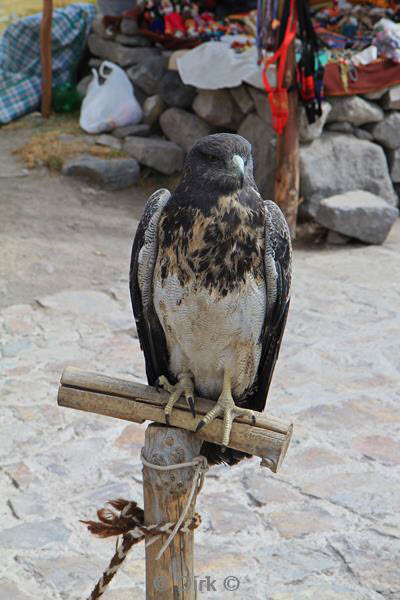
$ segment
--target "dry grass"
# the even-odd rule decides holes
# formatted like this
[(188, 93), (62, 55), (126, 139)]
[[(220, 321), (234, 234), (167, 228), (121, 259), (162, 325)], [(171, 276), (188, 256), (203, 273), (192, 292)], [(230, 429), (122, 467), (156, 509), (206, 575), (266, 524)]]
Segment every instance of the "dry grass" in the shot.
[[(21, 18), (25, 17), (43, 10), (43, 0), (0, 0), (0, 34), (10, 24)], [(54, 8), (62, 8), (77, 1), (75, 0), (53, 0), (53, 4)], [(95, 3), (95, 0), (84, 0), (88, 3)]]
[(102, 158), (114, 158), (127, 156), (125, 152), (95, 144), (93, 137), (84, 133), (79, 127), (77, 114), (60, 115), (56, 114), (45, 120), (35, 113), (3, 127), (4, 131), (24, 128), (33, 129), (33, 134), (29, 140), (14, 152), (29, 168), (45, 165), (52, 170), (60, 171), (65, 160), (81, 154), (88, 154)]
[(60, 139), (61, 131), (51, 131), (34, 134), (30, 140), (19, 149), (15, 150), (15, 154), (23, 160), (28, 168), (32, 168), (44, 165), (53, 170), (61, 171), (64, 161), (80, 154), (88, 154), (102, 158), (114, 158), (127, 156), (126, 153), (107, 147), (94, 144), (83, 140), (78, 137), (74, 140), (74, 136), (67, 140)]
[(69, 113), (54, 113), (47, 119), (43, 119), (40, 112), (33, 112), (23, 116), (20, 118), (5, 125), (0, 125), (0, 131), (11, 131), (26, 128), (33, 129), (37, 129), (43, 132), (61, 129), (63, 133), (80, 134), (84, 133), (79, 126), (79, 112)]

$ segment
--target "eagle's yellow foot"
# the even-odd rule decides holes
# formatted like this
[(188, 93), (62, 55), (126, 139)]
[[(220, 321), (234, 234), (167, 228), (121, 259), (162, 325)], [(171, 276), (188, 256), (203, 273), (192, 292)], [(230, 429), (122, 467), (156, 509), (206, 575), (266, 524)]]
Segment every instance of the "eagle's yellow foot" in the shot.
[(221, 414), (223, 414), (223, 430), (222, 449), (224, 450), (229, 443), (231, 428), (234, 419), (240, 416), (250, 416), (252, 419), (254, 425), (256, 420), (253, 410), (248, 409), (237, 406), (234, 402), (231, 391), (231, 376), (230, 371), (226, 370), (224, 373), (224, 379), (223, 390), (214, 407), (204, 416), (198, 424), (196, 431), (197, 432)]
[(165, 376), (160, 376), (157, 381), (156, 385), (157, 389), (160, 387), (167, 391), (171, 394), (169, 399), (164, 408), (165, 418), (166, 424), (169, 425), (171, 412), (175, 404), (183, 394), (189, 406), (194, 418), (196, 417), (194, 402), (194, 388), (193, 377), (191, 373), (186, 372), (178, 375), (178, 382), (174, 385), (171, 384)]

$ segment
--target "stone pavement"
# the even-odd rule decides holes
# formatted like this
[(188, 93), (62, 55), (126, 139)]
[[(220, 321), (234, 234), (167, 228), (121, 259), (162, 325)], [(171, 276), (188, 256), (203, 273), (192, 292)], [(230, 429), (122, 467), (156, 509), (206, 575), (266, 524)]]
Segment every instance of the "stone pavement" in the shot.
[[(275, 475), (259, 467), (259, 458), (247, 461), (234, 468), (219, 467), (211, 469), (197, 506), (204, 522), (196, 534), (196, 572), (200, 583), (198, 597), (215, 600), (354, 600), (400, 600), (400, 410), (399, 406), (400, 336), (400, 221), (383, 247), (361, 246), (297, 249), (294, 258), (294, 294), (286, 334), (270, 394), (269, 409), (274, 416), (295, 422), (294, 438), (280, 472)], [(106, 287), (94, 284), (97, 276), (101, 277), (101, 259), (86, 289), (71, 289), (71, 274), (65, 275), (65, 286), (51, 293), (38, 294), (21, 304), (18, 295), (0, 311), (1, 428), (0, 439), (0, 600), (84, 600), (114, 551), (114, 541), (92, 539), (78, 519), (94, 518), (95, 512), (108, 498), (125, 497), (142, 501), (140, 453), (146, 427), (57, 407), (56, 390), (63, 367), (70, 365), (144, 382), (144, 366), (132, 318), (127, 285), (127, 264), (115, 257), (113, 274)], [(105, 600), (144, 600), (144, 546), (134, 548), (125, 566), (104, 596)], [(96, 236), (97, 247), (106, 254), (114, 242), (106, 228)], [(125, 229), (122, 242), (128, 257), (131, 240)], [(240, 584), (236, 592), (223, 588), (236, 585), (228, 576), (238, 577)], [(76, 263), (85, 261), (85, 253), (76, 248)], [(125, 224), (127, 215), (117, 217)]]

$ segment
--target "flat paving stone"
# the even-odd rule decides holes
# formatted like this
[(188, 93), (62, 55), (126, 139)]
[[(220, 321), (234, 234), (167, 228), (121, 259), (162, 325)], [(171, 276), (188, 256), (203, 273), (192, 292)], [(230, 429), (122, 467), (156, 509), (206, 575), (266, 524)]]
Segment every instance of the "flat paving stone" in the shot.
[(6, 600), (29, 600), (33, 598), (33, 597), (22, 592), (15, 583), (10, 581), (4, 580), (0, 580), (0, 598)]
[(69, 533), (61, 519), (58, 518), (50, 521), (40, 521), (33, 523), (26, 523), (0, 531), (0, 546), (19, 548), (39, 548), (48, 544), (56, 542), (60, 543), (68, 541)]

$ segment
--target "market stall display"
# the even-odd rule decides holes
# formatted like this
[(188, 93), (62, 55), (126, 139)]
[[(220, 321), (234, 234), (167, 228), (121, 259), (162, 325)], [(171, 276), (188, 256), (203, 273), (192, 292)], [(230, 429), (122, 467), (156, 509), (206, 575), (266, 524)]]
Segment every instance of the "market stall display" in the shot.
[[(397, 205), (396, 191), (400, 188), (400, 67), (397, 54), (400, 13), (399, 6), (356, 3), (342, 9), (335, 0), (290, 1), (260, 0), (256, 8), (250, 1), (242, 14), (237, 12), (237, 3), (224, 2), (190, 3), (190, 10), (187, 2), (157, 2), (150, 0), (119, 16), (97, 15), (87, 42), (91, 56), (89, 68), (98, 68), (105, 59), (121, 67), (134, 86), (135, 94), (143, 109), (143, 122), (110, 131), (121, 150), (146, 167), (168, 175), (180, 169), (186, 152), (199, 137), (217, 131), (235, 131), (249, 139), (253, 146), (256, 181), (264, 197), (277, 198), (274, 181), (283, 181), (276, 169), (281, 148), (286, 157), (291, 153), (294, 166), (299, 155), (301, 211), (304, 216), (315, 218), (319, 202), (324, 195), (361, 189), (377, 194), (391, 204)], [(295, 51), (288, 53), (279, 75), (281, 50), (290, 14), (296, 26)], [(320, 182), (315, 165), (316, 155), (326, 162), (327, 175)], [(280, 143), (286, 133), (295, 142), (298, 130), (301, 145)], [(88, 75), (79, 84), (79, 90), (84, 94), (92, 76)], [(342, 157), (333, 170), (328, 169), (331, 155)], [(300, 98), (301, 104), (299, 119), (293, 109), (293, 100)], [(281, 91), (273, 113), (270, 100), (277, 97), (277, 83)], [(294, 182), (298, 181), (296, 171), (285, 166), (283, 173), (293, 172)]]

